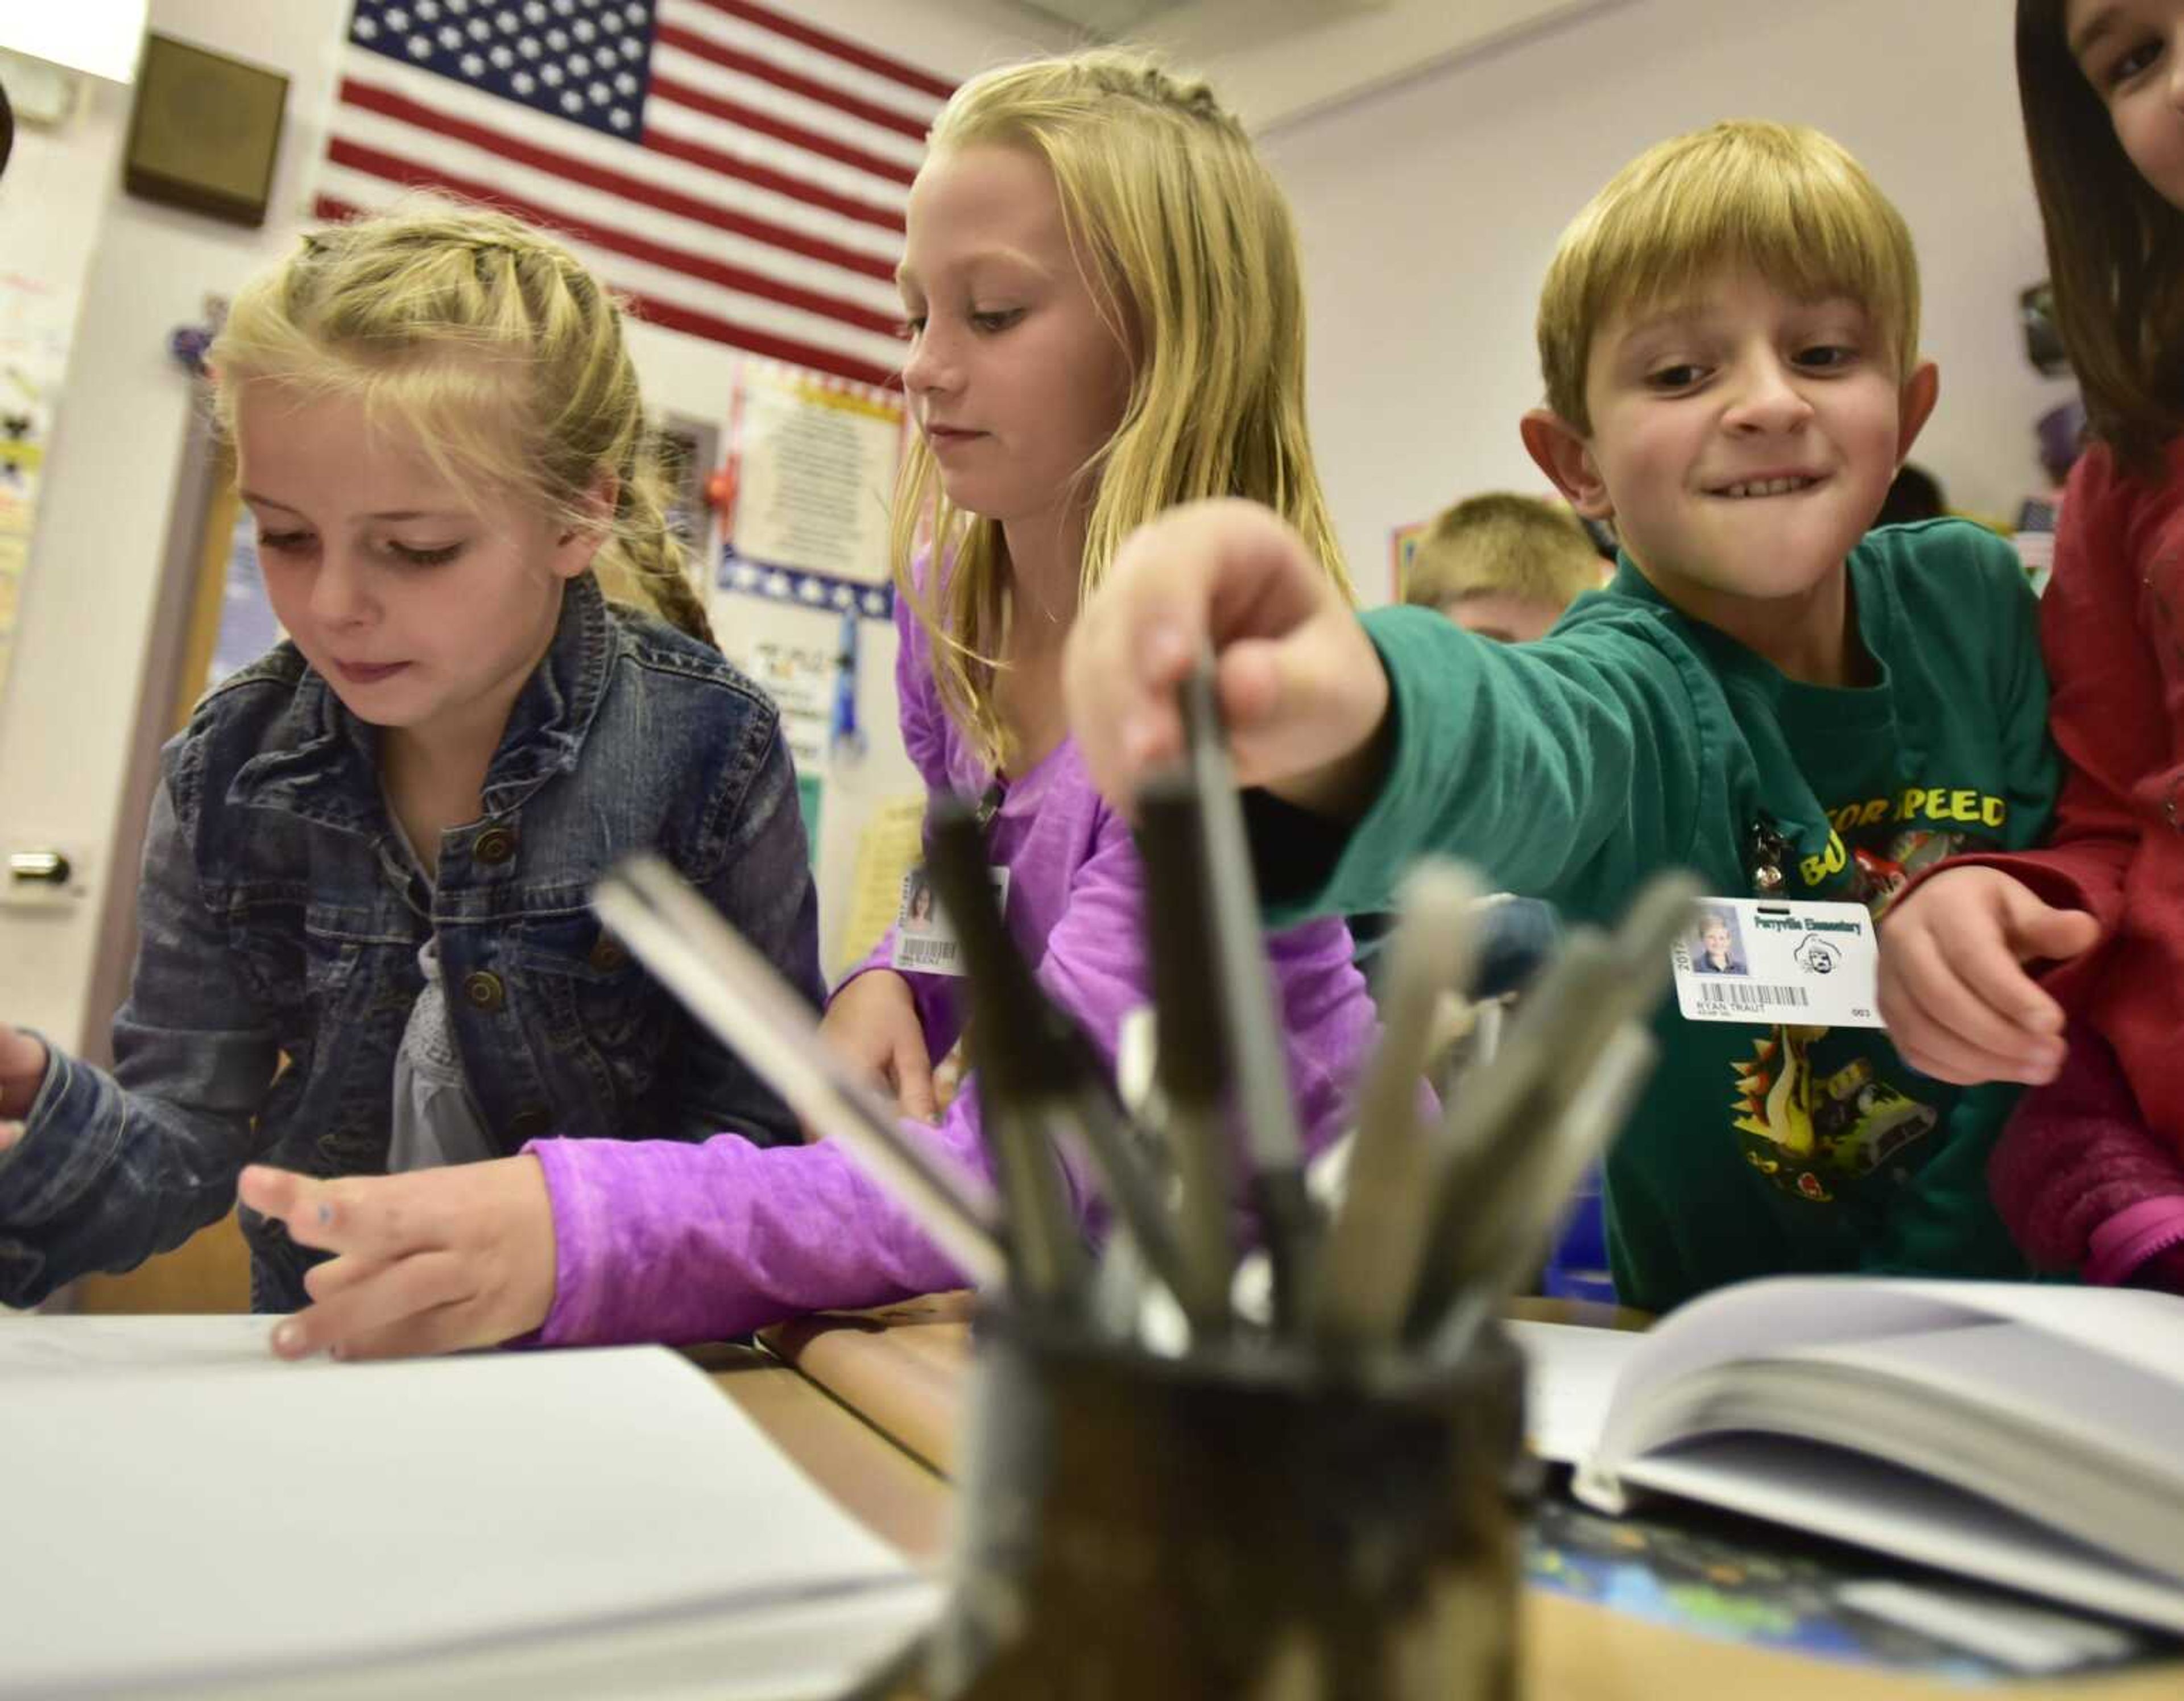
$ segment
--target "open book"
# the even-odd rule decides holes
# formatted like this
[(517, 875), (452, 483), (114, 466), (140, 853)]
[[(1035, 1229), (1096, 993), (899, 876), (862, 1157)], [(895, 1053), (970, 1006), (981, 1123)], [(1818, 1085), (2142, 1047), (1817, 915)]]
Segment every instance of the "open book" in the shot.
[(499, 1354), (383, 1364), (276, 1362), (266, 1347), (271, 1318), (24, 1317), (0, 1322), (0, 1697), (158, 1693), (161, 1695), (827, 1695), (884, 1655), (937, 1608), (938, 1588), (826, 1497), (695, 1365), (659, 1347)]
[(1783, 1278), (1743, 1284), (1693, 1302), (1641, 1336), (1527, 1323), (1513, 1327), (1532, 1361), (1535, 1447), (1574, 1467), (1579, 1497), (1613, 1514), (1648, 1492), (1676, 1495), (2148, 1625), (2184, 1633), (2184, 1299), (2138, 1291), (1875, 1278)]

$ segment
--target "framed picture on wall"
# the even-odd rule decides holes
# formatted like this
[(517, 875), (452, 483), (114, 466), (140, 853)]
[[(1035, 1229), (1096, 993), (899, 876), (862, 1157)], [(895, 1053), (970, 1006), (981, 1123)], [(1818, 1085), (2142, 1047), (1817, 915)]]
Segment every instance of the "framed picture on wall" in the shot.
[(124, 186), (132, 194), (250, 226), (263, 225), (281, 138), (289, 79), (283, 75), (157, 34), (146, 34), (125, 153)]

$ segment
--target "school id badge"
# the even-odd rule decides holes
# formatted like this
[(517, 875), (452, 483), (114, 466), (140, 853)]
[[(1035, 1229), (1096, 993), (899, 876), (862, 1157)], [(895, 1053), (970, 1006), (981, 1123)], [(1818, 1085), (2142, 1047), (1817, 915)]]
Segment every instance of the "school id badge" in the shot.
[(1881, 1025), (1877, 1012), (1877, 944), (1870, 916), (1861, 904), (1702, 897), (1693, 926), (1672, 950), (1680, 1011), (1690, 1020), (1823, 1027)]
[[(904, 874), (889, 966), (898, 970), (958, 976), (965, 973), (959, 940), (943, 911), (922, 863), (911, 867)], [(1006, 867), (990, 867), (988, 872), (994, 885), (996, 906), (1006, 916), (1009, 876)]]

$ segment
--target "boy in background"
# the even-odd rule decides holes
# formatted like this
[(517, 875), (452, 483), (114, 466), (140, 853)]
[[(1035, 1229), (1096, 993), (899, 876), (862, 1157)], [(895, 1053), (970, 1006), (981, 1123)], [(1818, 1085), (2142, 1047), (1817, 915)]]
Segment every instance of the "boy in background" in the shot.
[[(1250, 504), (1178, 509), (1137, 534), (1073, 629), (1067, 666), (1072, 728), (1097, 784), (1119, 800), (1181, 747), (1174, 687), (1209, 643), (1268, 904), (1275, 915), (1380, 907), (1413, 856), (1434, 850), (1479, 864), (1492, 884), (1552, 901), (1574, 921), (1616, 917), (1647, 877), (1673, 865), (1697, 870), (1709, 895), (1864, 903), (1892, 889), (1885, 873), (1953, 845), (2028, 845), (2043, 828), (2057, 784), (2030, 592), (2006, 543), (1961, 521), (1867, 532), (1937, 396), (1936, 368), (1919, 357), (1916, 259), (1903, 219), (1842, 148), (1813, 131), (1747, 121), (1663, 142), (1619, 172), (1565, 232), (1542, 293), (1538, 331), (1548, 403), (1523, 420), (1527, 449), (1581, 516), (1614, 522), (1624, 551), (1613, 583), (1536, 644), (1491, 644), (1417, 608), (1352, 614), (1291, 532)], [(1999, 1277), (2026, 1273), (1987, 1199), (1984, 1169), (2010, 1090), (1947, 1088), (1910, 1070), (1877, 1029), (1687, 1023), (1667, 1003), (1657, 1020), (1663, 1061), (1606, 1168), (1614, 1283), (1624, 1302), (1658, 1312), (1720, 1284), (1780, 1271), (1874, 1271)]]
[(1407, 604), (1435, 609), (1460, 627), (1502, 642), (1526, 642), (1546, 635), (1575, 598), (1605, 583), (1603, 563), (1585, 529), (1561, 503), (1506, 493), (1492, 493), (1468, 498), (1442, 512), (1418, 542), (1405, 575), (1403, 598)]

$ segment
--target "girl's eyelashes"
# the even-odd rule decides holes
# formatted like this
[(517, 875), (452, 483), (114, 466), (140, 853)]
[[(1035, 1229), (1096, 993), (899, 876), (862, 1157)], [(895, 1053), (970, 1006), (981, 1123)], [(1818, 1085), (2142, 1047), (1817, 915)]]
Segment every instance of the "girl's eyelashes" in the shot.
[(2104, 92), (2111, 90), (2132, 79), (2151, 66), (2160, 55), (2160, 42), (2149, 40), (2139, 43), (2109, 59), (2090, 77), (2096, 87)]
[(430, 547), (419, 547), (389, 540), (384, 546), (388, 554), (404, 565), (421, 567), (444, 565), (456, 559), (462, 552), (465, 545), (460, 542)]
[[(378, 546), (383, 553), (402, 566), (428, 567), (448, 564), (462, 554), (466, 545), (462, 540), (442, 545), (419, 546), (387, 538)], [(283, 555), (303, 555), (313, 552), (317, 545), (317, 537), (308, 532), (270, 532), (261, 530), (259, 538), (259, 549)]]
[[(1025, 310), (1020, 308), (1002, 309), (972, 309), (966, 313), (965, 320), (973, 330), (982, 334), (991, 335), (1008, 329), (1023, 319)], [(897, 323), (897, 334), (905, 340), (914, 340), (925, 331), (928, 321), (926, 314), (905, 315)]]

